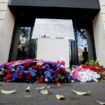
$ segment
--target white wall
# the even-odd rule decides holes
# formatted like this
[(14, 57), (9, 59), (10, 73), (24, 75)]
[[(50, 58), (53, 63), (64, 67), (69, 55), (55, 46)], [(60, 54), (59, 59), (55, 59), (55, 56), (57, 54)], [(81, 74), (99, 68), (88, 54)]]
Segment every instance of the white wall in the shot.
[(102, 19), (104, 24), (104, 31), (105, 29), (105, 0), (99, 0), (100, 2), (101, 9), (100, 14), (102, 15)]
[(14, 17), (9, 9), (7, 5), (8, 4), (8, 0), (1, 0), (0, 3), (0, 64), (4, 62), (7, 62), (9, 55), (10, 46), (12, 37), (13, 30), (15, 21)]
[(96, 52), (97, 60), (99, 60), (100, 64), (104, 65), (105, 68), (105, 0), (100, 0), (100, 4), (101, 8), (100, 12), (99, 12), (93, 21), (94, 38), (95, 42)]
[(7, 8), (7, 3), (9, 2), (2, 0), (0, 0), (0, 32), (2, 30), (4, 21)]

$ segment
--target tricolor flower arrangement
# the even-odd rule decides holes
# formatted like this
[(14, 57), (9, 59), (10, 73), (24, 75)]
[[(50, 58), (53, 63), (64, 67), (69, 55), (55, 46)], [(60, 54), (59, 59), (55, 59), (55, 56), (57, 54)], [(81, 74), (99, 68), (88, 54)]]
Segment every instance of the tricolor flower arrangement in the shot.
[(46, 83), (44, 82), (49, 83), (57, 83), (70, 82), (71, 78), (70, 77), (70, 73), (66, 70), (65, 66), (65, 62), (63, 61), (51, 62), (53, 61), (44, 61), (29, 59), (25, 59), (27, 60), (19, 60), (12, 62), (7, 63), (0, 65), (0, 80), (3, 81), (12, 81), (27, 82), (31, 82)]

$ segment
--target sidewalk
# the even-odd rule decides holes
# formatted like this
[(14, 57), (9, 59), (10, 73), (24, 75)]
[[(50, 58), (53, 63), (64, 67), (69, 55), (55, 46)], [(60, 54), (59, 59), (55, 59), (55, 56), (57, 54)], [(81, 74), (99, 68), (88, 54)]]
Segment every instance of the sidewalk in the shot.
[[(0, 105), (98, 105), (100, 104), (96, 102), (96, 100), (105, 101), (105, 82), (101, 82), (97, 83), (96, 82), (84, 83), (73, 83), (61, 84), (61, 86), (57, 86), (54, 84), (38, 84), (32, 83), (34, 84), (24, 83), (9, 83), (3, 82), (4, 86), (0, 86), (0, 89), (10, 90), (15, 89), (18, 91), (14, 94), (6, 95), (4, 95), (0, 93)], [(46, 85), (50, 85), (52, 87), (48, 89), (48, 90), (52, 93), (48, 95), (44, 95), (38, 92), (40, 91), (35, 89), (37, 87), (41, 87)], [(79, 96), (75, 94), (70, 90), (74, 89), (80, 91), (91, 91), (91, 94), (88, 96)], [(56, 94), (60, 94), (65, 96), (65, 100), (61, 100), (56, 99)], [(29, 92), (25, 92), (26, 87), (28, 86), (31, 85), (31, 91)]]

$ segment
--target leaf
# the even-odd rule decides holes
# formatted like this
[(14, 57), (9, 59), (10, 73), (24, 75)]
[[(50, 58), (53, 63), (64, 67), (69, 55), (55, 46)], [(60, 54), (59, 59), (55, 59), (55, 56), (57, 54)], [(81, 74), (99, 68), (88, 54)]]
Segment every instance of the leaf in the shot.
[(89, 95), (90, 93), (90, 91), (82, 92), (84, 91), (77, 91), (72, 89), (72, 92), (78, 95), (82, 95), (80, 96), (85, 95)]
[(105, 102), (97, 100), (95, 101), (97, 102), (101, 105), (105, 105)]
[(32, 86), (28, 86), (25, 90), (26, 92), (30, 92), (31, 88), (30, 87)]
[(16, 93), (16, 89), (14, 90), (1, 90), (1, 93), (5, 95), (9, 94), (13, 94)]
[(56, 97), (58, 100), (64, 100), (66, 98), (62, 95), (57, 94)]
[(49, 93), (49, 92), (46, 88), (45, 90), (42, 90), (39, 92), (45, 95), (48, 95)]

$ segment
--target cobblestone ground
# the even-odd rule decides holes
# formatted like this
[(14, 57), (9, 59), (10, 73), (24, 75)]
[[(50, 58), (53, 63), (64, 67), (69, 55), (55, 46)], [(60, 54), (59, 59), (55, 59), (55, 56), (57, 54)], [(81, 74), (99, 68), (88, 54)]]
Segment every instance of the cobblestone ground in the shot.
[[(17, 90), (15, 94), (4, 95), (0, 93), (0, 105), (98, 105), (100, 104), (96, 102), (96, 100), (105, 101), (105, 82), (101, 82), (95, 83), (96, 82), (82, 83), (72, 83), (62, 84), (59, 86), (58, 86), (54, 84), (39, 84), (31, 83), (33, 84), (27, 83), (10, 83), (2, 82), (3, 86), (0, 86), (0, 89), (10, 90), (15, 89)], [(44, 95), (39, 92), (40, 91), (35, 89), (38, 87), (41, 87), (46, 85), (50, 85), (52, 87), (48, 89), (50, 92), (50, 94), (48, 95)], [(79, 96), (73, 93), (72, 90), (73, 89), (80, 91), (91, 91), (91, 94), (87, 96)], [(56, 99), (56, 94), (60, 94), (65, 96), (65, 100), (61, 100)], [(31, 85), (31, 91), (29, 92), (25, 92), (25, 90), (28, 85)]]

